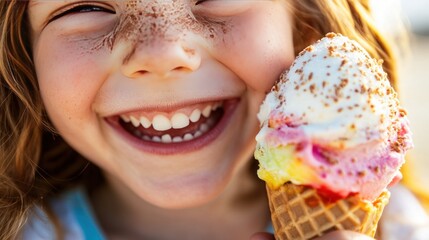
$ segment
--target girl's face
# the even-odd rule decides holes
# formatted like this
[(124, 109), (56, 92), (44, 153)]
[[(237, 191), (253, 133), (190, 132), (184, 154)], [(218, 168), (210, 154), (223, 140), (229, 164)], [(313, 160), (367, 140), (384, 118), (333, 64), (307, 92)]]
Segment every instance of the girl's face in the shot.
[(244, 0), (240, 1), (220, 0), (120, 0), (115, 1), (103, 0), (86, 1), (74, 0), (30, 0), (28, 11), (32, 33), (33, 56), (42, 97), (49, 117), (61, 135), (79, 152), (104, 170), (110, 183), (127, 187), (140, 197), (158, 206), (176, 208), (191, 206), (209, 201), (219, 194), (252, 156), (258, 124), (256, 117), (261, 101), (281, 72), (290, 65), (294, 57), (293, 51), (290, 14), (283, 0)]

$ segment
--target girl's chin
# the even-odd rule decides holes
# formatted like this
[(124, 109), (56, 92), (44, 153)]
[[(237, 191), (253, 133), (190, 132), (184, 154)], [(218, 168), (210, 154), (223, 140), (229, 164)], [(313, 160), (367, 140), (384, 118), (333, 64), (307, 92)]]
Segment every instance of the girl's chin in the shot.
[(220, 172), (204, 176), (202, 175), (191, 178), (182, 179), (176, 178), (166, 181), (153, 181), (150, 186), (149, 186), (144, 189), (135, 189), (135, 192), (139, 197), (152, 205), (162, 208), (169, 209), (179, 209), (194, 208), (208, 204), (220, 196), (227, 186), (231, 179), (231, 173), (226, 172)]
[[(212, 148), (203, 149), (200, 153), (189, 154), (189, 164), (179, 163), (171, 168), (171, 173), (163, 171), (164, 167), (160, 167), (159, 171), (153, 173), (160, 173), (159, 175), (145, 176), (134, 175), (135, 179), (128, 179), (128, 183), (130, 187), (134, 187), (134, 192), (142, 199), (160, 208), (173, 209), (195, 208), (209, 204), (221, 197), (225, 193), (227, 189), (233, 187), (234, 183), (241, 177), (241, 173), (248, 165), (253, 151), (246, 149), (242, 151), (227, 150), (221, 151), (219, 145)], [(164, 159), (152, 159), (155, 160), (166, 160)], [(165, 163), (167, 166), (172, 164)], [(208, 158), (204, 156), (211, 156)]]

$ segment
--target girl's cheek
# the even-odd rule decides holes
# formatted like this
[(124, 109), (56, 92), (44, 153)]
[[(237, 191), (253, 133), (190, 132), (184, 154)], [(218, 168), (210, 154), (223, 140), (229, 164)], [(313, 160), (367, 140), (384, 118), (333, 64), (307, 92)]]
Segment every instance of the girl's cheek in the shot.
[(104, 68), (108, 65), (99, 62), (107, 58), (102, 56), (106, 55), (102, 49), (96, 50), (92, 49), (94, 45), (92, 41), (88, 40), (74, 40), (62, 37), (50, 37), (51, 35), (40, 35), (40, 40), (35, 49), (34, 55), (37, 75), (43, 99), (48, 108), (50, 107), (56, 111), (71, 114), (77, 110), (82, 111), (90, 111), (90, 103), (96, 96), (98, 87), (99, 89), (107, 72)]
[(214, 50), (216, 57), (238, 75), (245, 83), (250, 88), (259, 92), (267, 92), (278, 78), (281, 73), (290, 66), (294, 58), (293, 39), (291, 26), (287, 9), (270, 9), (269, 15), (262, 11), (263, 15), (256, 11), (249, 12), (242, 16), (232, 23), (228, 31), (224, 36), (223, 45), (215, 45), (223, 50), (217, 49)]

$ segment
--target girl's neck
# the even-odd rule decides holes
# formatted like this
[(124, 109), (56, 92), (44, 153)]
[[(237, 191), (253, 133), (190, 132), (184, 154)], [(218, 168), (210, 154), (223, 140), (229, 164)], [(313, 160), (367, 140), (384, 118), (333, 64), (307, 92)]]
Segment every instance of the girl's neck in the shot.
[[(193, 208), (176, 210), (159, 208), (138, 198), (125, 198), (124, 191), (130, 191), (126, 189), (121, 189), (122, 193), (118, 193), (116, 188), (107, 184), (99, 188), (90, 195), (98, 221), (109, 239), (236, 239), (248, 239), (252, 233), (264, 230), (269, 220), (269, 213), (264, 186), (256, 177), (254, 173), (247, 168), (242, 170), (242, 174), (236, 174), (236, 176), (220, 196), (207, 204)], [(135, 196), (131, 191), (128, 195)]]

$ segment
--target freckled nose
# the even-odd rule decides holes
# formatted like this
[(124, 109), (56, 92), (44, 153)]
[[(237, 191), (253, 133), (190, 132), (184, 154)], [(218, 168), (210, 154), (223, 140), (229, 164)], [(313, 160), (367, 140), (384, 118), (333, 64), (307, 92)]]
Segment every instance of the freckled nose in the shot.
[(123, 60), (122, 68), (123, 74), (131, 78), (137, 78), (143, 75), (154, 74), (163, 77), (167, 76), (173, 73), (183, 73), (195, 71), (200, 65), (201, 61), (201, 57), (196, 49), (184, 47), (180, 41), (166, 40), (157, 39), (160, 41), (155, 41), (149, 44), (147, 43), (136, 44), (127, 56)]

